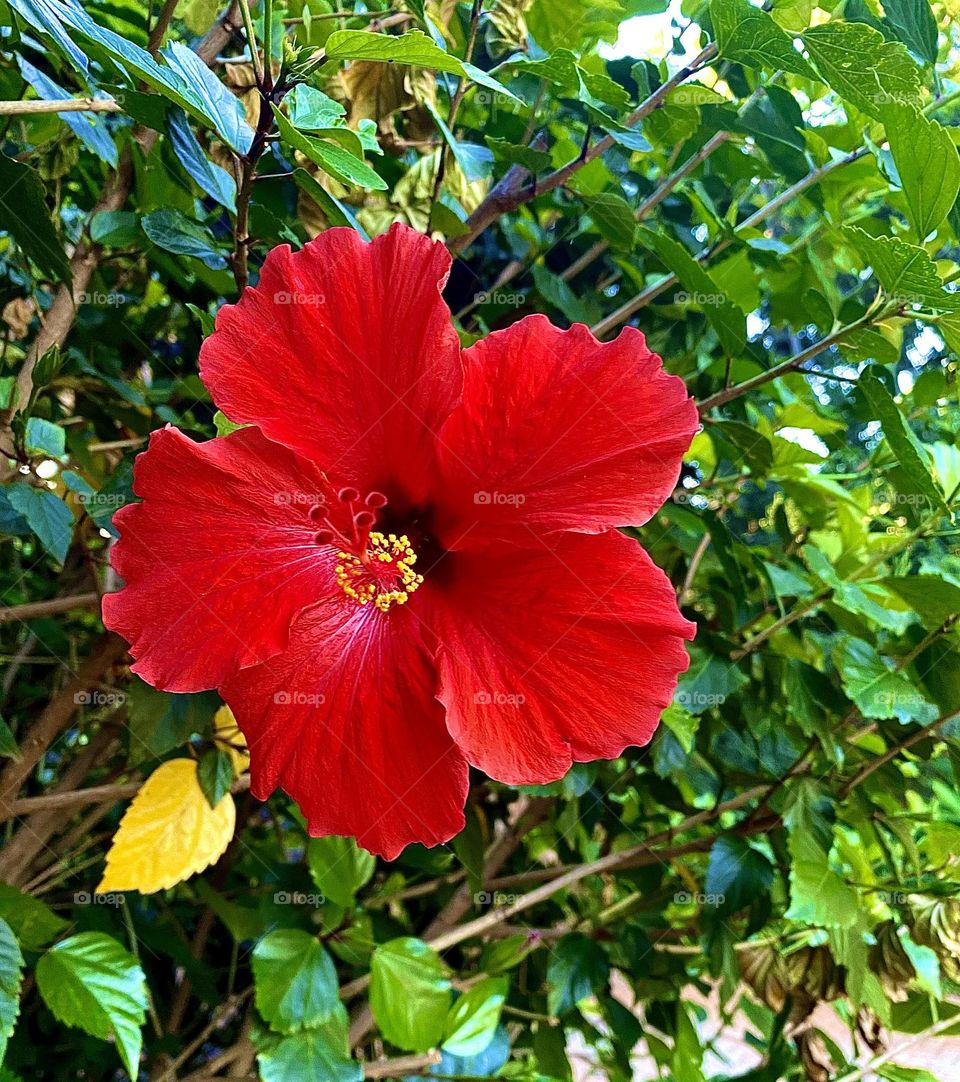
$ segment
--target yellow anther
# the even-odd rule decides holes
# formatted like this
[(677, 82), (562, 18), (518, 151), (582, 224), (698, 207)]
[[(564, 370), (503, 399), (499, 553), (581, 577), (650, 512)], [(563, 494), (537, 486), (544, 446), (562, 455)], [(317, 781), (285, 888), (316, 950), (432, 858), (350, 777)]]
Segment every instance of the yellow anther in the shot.
[(346, 595), (363, 607), (372, 602), (379, 611), (386, 612), (393, 604), (404, 605), (424, 581), (422, 576), (411, 569), (417, 558), (407, 536), (372, 532), (368, 539), (365, 559), (347, 552), (340, 552), (334, 569), (336, 582)]

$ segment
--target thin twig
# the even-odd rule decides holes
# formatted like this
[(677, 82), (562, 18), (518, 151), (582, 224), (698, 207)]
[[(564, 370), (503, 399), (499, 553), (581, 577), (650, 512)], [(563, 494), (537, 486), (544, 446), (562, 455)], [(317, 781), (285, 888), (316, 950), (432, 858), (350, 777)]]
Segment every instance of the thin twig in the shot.
[(118, 113), (123, 111), (121, 106), (113, 99), (106, 98), (102, 99), (80, 98), (65, 100), (20, 100), (0, 102), (0, 116), (27, 115), (81, 112), (104, 113)]

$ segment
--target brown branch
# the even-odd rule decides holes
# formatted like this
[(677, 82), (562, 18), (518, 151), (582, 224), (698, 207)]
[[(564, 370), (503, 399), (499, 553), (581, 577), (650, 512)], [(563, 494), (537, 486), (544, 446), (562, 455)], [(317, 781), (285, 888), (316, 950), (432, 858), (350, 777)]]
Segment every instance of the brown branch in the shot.
[[(49, 839), (63, 830), (69, 824), (53, 807), (32, 816), (7, 843), (0, 855), (0, 880), (19, 886), (28, 879), (34, 863), (41, 851), (45, 850)], [(54, 797), (67, 794), (80, 784), (101, 759), (109, 757), (117, 741), (114, 727), (104, 725), (95, 733), (86, 746), (80, 748), (73, 760), (63, 773), (50, 796)], [(53, 857), (56, 865), (56, 854), (49, 850)]]
[(160, 12), (156, 21), (150, 30), (148, 38), (147, 49), (156, 58), (159, 48), (163, 41), (177, 6), (178, 0), (166, 0)]
[(792, 357), (738, 384), (726, 388), (697, 403), (701, 415), (710, 410), (721, 406), (769, 382), (799, 369), (808, 361), (813, 359), (858, 331), (882, 319), (886, 313), (882, 311), (869, 312), (860, 319), (836, 330)]
[(425, 1053), (406, 1056), (369, 1063), (363, 1065), (363, 1074), (366, 1079), (378, 1079), (401, 1078), (406, 1075), (422, 1073), (428, 1068), (441, 1062), (441, 1054), (435, 1051)]
[[(733, 231), (734, 236), (738, 236), (758, 226), (783, 206), (835, 171), (864, 157), (868, 149), (862, 147), (847, 155), (812, 170), (797, 182), (766, 203), (737, 226)], [(626, 321), (634, 314), (668, 289), (678, 284), (679, 280), (675, 274), (669, 274), (665, 279), (645, 289), (593, 326), (593, 333), (599, 337), (607, 333)], [(711, 248), (704, 249), (694, 257), (700, 263), (730, 247), (731, 241), (725, 238)]]
[(886, 752), (866, 763), (856, 775), (841, 787), (839, 795), (842, 800), (859, 786), (868, 777), (898, 756), (902, 752), (925, 739), (935, 734), (946, 724), (960, 715), (960, 710), (955, 710), (947, 713), (898, 742)]
[(85, 609), (99, 607), (100, 596), (96, 591), (80, 594), (56, 598), (14, 606), (0, 607), (0, 625), (16, 621), (24, 621), (37, 617), (53, 615), (81, 608)]
[(10, 762), (0, 776), (0, 823), (13, 815), (13, 799), (53, 741), (67, 725), (81, 702), (82, 694), (97, 684), (126, 651), (126, 642), (112, 633), (107, 633), (98, 640), (94, 649), (62, 690), (53, 698), (21, 742), (19, 758)]
[[(143, 779), (129, 782), (88, 787), (61, 793), (52, 793), (34, 797), (24, 797), (13, 802), (12, 811), (14, 815), (27, 814), (40, 810), (70, 808), (95, 803), (111, 804), (123, 799), (128, 799), (135, 796), (143, 784)], [(250, 783), (248, 774), (244, 774), (232, 783), (230, 791), (235, 794), (247, 791)]]
[[(466, 232), (451, 241), (450, 248), (456, 253), (461, 253), (503, 214), (510, 213), (539, 195), (547, 193), (567, 183), (575, 173), (614, 145), (615, 139), (609, 134), (569, 162), (535, 183), (522, 187), (515, 186), (518, 175), (511, 168), (502, 182), (495, 186), (467, 220)], [(680, 69), (647, 98), (624, 122), (626, 127), (633, 127), (660, 106), (672, 90), (717, 56), (717, 46), (711, 43), (688, 64)], [(512, 184), (505, 183), (513, 173)]]

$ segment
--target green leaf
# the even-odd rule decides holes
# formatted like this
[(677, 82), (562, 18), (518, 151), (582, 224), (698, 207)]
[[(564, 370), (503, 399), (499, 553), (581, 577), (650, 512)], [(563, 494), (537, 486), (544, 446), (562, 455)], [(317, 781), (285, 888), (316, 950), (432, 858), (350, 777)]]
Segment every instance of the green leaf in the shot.
[(59, 425), (39, 417), (29, 417), (26, 424), (25, 441), (25, 448), (29, 454), (46, 456), (50, 458), (59, 459), (64, 457), (66, 448), (64, 429)]
[(945, 621), (960, 611), (960, 586), (936, 575), (892, 576), (881, 581), (884, 588), (891, 590), (911, 606), (919, 615), (925, 625), (932, 630), (941, 627)]
[(133, 677), (127, 693), (130, 735), (129, 748), (130, 763), (135, 766), (155, 758), (159, 758), (180, 747), (195, 733), (201, 733), (207, 730), (219, 705), (219, 699), (214, 693), (178, 694), (157, 691), (138, 678)]
[(937, 25), (928, 0), (884, 0), (883, 9), (888, 23), (898, 38), (922, 61), (931, 65), (936, 62), (938, 54), (938, 36)]
[(508, 986), (506, 978), (486, 978), (470, 987), (451, 1007), (445, 1023), (442, 1046), (445, 1051), (457, 1056), (472, 1056), (480, 1054), (489, 1046), (495, 1034), (506, 997)]
[(465, 811), (465, 826), (454, 838), (451, 843), (458, 860), (465, 870), (467, 877), (467, 884), (471, 893), (476, 895), (483, 890), (483, 874), (486, 843), (480, 814), (473, 802), (468, 802)]
[(694, 745), (697, 731), (699, 727), (700, 719), (676, 703), (671, 703), (661, 715), (661, 719), (664, 725), (676, 738), (685, 753), (689, 754), (692, 750)]
[(148, 238), (159, 247), (175, 254), (196, 257), (213, 270), (224, 269), (228, 264), (222, 252), (218, 251), (212, 233), (174, 208), (164, 207), (141, 217), (141, 225)]
[(645, 245), (655, 252), (660, 259), (676, 277), (685, 289), (674, 293), (675, 303), (692, 303), (702, 305), (707, 319), (715, 328), (720, 339), (725, 353), (733, 355), (739, 354), (744, 347), (746, 340), (745, 317), (727, 298), (710, 275), (679, 242), (661, 233), (640, 226), (638, 236)]
[(890, 447), (910, 481), (929, 502), (931, 510), (938, 507), (946, 509), (944, 499), (932, 476), (924, 450), (904, 418), (891, 394), (872, 366), (861, 375), (858, 385), (870, 410), (870, 416), (880, 422), (884, 434)]
[(936, 720), (938, 709), (924, 697), (919, 690), (903, 672), (898, 671), (868, 643), (860, 639), (848, 638), (838, 645), (835, 651), (835, 662), (847, 695), (856, 703), (865, 719), (897, 718), (902, 724), (913, 722), (924, 724)]
[(306, 84), (298, 84), (285, 99), (290, 122), (297, 130), (321, 130), (342, 124), (346, 111), (344, 106), (320, 91)]
[(622, 251), (632, 250), (637, 227), (634, 211), (624, 197), (614, 192), (604, 192), (591, 196), (587, 195), (582, 197), (589, 214), (601, 235), (614, 247)]
[(273, 1029), (285, 1033), (312, 1028), (330, 1018), (339, 1003), (337, 974), (329, 955), (317, 938), (304, 931), (292, 928), (272, 931), (259, 941), (252, 954), (252, 966), (255, 982), (255, 995), (257, 1010)]
[(37, 985), (45, 1003), (58, 1020), (103, 1040), (113, 1038), (128, 1073), (135, 1079), (138, 1074), (142, 1040), (141, 1033), (147, 1006), (147, 992), (144, 974), (137, 960), (114, 938), (99, 932), (82, 932), (56, 944), (41, 957), (36, 968)]
[(206, 751), (199, 760), (197, 774), (200, 786), (211, 808), (215, 808), (223, 797), (229, 791), (235, 775), (232, 760), (229, 754), (221, 748), (215, 747)]
[(55, 281), (70, 284), (72, 280), (70, 266), (60, 237), (55, 229), (45, 202), (43, 186), (38, 176), (31, 168), (0, 153), (0, 231), (9, 232), (23, 252), (43, 274)]
[(73, 533), (74, 523), (73, 513), (63, 500), (46, 488), (36, 488), (25, 483), (15, 483), (7, 488), (5, 494), (11, 506), (22, 515), (46, 551), (60, 563), (65, 560)]
[(936, 954), (931, 948), (917, 944), (904, 929), (898, 933), (901, 943), (916, 973), (917, 984), (937, 1000), (942, 997), (941, 972), (939, 960)]
[[(228, 419), (219, 409), (215, 414), (213, 419), (215, 428), (218, 436), (225, 436), (248, 426), (243, 424), (237, 424)], [(214, 328), (211, 327), (210, 334)]]
[(359, 846), (353, 838), (334, 835), (310, 839), (307, 846), (306, 857), (311, 876), (316, 886), (324, 896), (338, 905), (348, 907), (354, 903), (355, 895), (370, 879), (375, 871), (376, 861), (374, 856)]
[(890, 148), (908, 206), (910, 220), (921, 243), (945, 221), (960, 191), (960, 155), (947, 130), (938, 123), (925, 117), (919, 110), (906, 106), (888, 106), (883, 113), (883, 120)]
[(363, 239), (370, 239), (349, 207), (325, 190), (319, 182), (303, 168), (296, 168), (293, 173), (293, 179), (297, 186), (319, 206), (331, 226), (340, 226), (352, 228), (360, 234)]
[(2, 1064), (9, 1039), (12, 1034), (19, 1012), (19, 1004), (24, 960), (14, 932), (6, 921), (0, 919), (0, 1064)]
[(787, 71), (803, 76), (814, 77), (813, 71), (795, 47), (789, 35), (783, 31), (769, 14), (745, 0), (710, 0), (710, 15), (721, 56), (756, 68)]
[(17, 938), (26, 950), (38, 950), (44, 947), (67, 927), (68, 922), (59, 917), (47, 904), (9, 884), (0, 883), (0, 916), (13, 930)]
[(20, 754), (20, 750), (13, 733), (6, 721), (0, 715), (0, 756), (11, 758), (19, 758)]
[(178, 42), (172, 42), (163, 49), (161, 54), (175, 73), (181, 76), (199, 102), (203, 113), (226, 144), (239, 154), (247, 154), (254, 137), (254, 132), (247, 122), (242, 103), (213, 72), (195, 51)]
[(436, 951), (419, 939), (404, 936), (376, 947), (371, 963), (370, 1007), (385, 1038), (402, 1049), (423, 1052), (439, 1044), (450, 1004), (450, 987), (447, 968)]
[(71, 39), (57, 14), (57, 10), (45, 0), (10, 0), (10, 6), (23, 19), (25, 23), (54, 41), (62, 53), (77, 71), (84, 75), (89, 71), (89, 60)]
[(363, 1072), (361, 1065), (350, 1058), (349, 1053), (322, 1028), (308, 1030), (285, 1036), (268, 1035), (257, 1040), (259, 1075), (263, 1082), (305, 1082), (309, 1080), (328, 1082), (362, 1082)]
[(89, 232), (92, 240), (107, 247), (127, 247), (141, 242), (137, 215), (132, 211), (101, 211), (94, 214), (90, 221)]
[(711, 847), (705, 883), (708, 905), (714, 905), (720, 913), (735, 913), (749, 905), (768, 891), (773, 881), (773, 869), (767, 858), (743, 839), (733, 835), (724, 835), (717, 839)]
[(843, 234), (870, 265), (888, 297), (899, 300), (905, 304), (915, 304), (945, 311), (954, 311), (960, 308), (960, 294), (946, 291), (934, 264), (923, 249), (895, 237), (874, 237), (858, 227), (844, 227)]
[(423, 32), (416, 30), (395, 36), (359, 30), (342, 30), (333, 32), (327, 39), (324, 50), (327, 60), (362, 60), (404, 64), (416, 67), (426, 67), (434, 70), (465, 77), (507, 98), (519, 100), (498, 81), (474, 66), (447, 53)]
[(921, 105), (920, 71), (902, 44), (886, 41), (881, 33), (866, 24), (832, 21), (810, 28), (801, 35), (804, 45), (821, 76), (842, 98), (876, 119), (882, 119), (883, 110), (891, 104)]
[[(199, 58), (191, 52), (192, 60), (184, 58), (180, 51), (189, 52), (182, 44), (174, 51), (171, 47), (165, 57), (169, 66), (159, 64), (149, 52), (116, 32), (95, 22), (79, 4), (63, 4), (53, 8), (47, 5), (52, 20), (65, 23), (86, 42), (92, 54), (115, 64), (132, 76), (141, 80), (164, 98), (182, 107), (207, 126), (214, 128), (234, 149), (243, 154), (248, 147), (253, 133), (243, 118), (242, 107), (236, 98), (232, 107), (225, 98), (234, 98)], [(134, 92), (125, 90), (124, 95), (132, 100), (136, 96)], [(236, 114), (236, 125), (230, 115), (231, 110)], [(211, 83), (220, 85), (219, 92)]]
[(552, 160), (551, 156), (548, 152), (535, 149), (525, 146), (512, 144), (496, 136), (484, 135), (485, 141), (493, 153), (495, 161), (511, 165), (518, 165), (535, 175), (550, 167)]
[(829, 855), (832, 839), (832, 829), (825, 812), (829, 806), (818, 783), (811, 779), (803, 779), (790, 789), (790, 798), (784, 818), (788, 831), (788, 847), (791, 857), (790, 874), (790, 905), (786, 918), (810, 924), (843, 929), (852, 927), (858, 921), (859, 909), (856, 891), (846, 883), (842, 876), (829, 866)]
[(167, 118), (167, 129), (171, 142), (171, 146), (178, 161), (203, 191), (229, 210), (236, 211), (236, 183), (233, 177), (219, 165), (209, 159), (191, 129), (185, 111), (171, 108)]
[(572, 933), (560, 939), (550, 957), (547, 968), (548, 996), (548, 1009), (551, 1014), (560, 1016), (574, 1009), (580, 1001), (599, 992), (606, 984), (609, 973), (609, 965), (606, 955), (597, 943), (580, 933)]
[[(118, 167), (119, 157), (117, 144), (107, 126), (105, 117), (93, 113), (77, 112), (65, 112), (58, 115), (88, 149), (113, 168)], [(22, 56), (16, 56), (17, 63), (24, 78), (34, 89), (40, 98), (46, 101), (59, 100), (71, 100), (73, 96), (56, 83)]]
[(387, 185), (370, 166), (337, 144), (310, 137), (297, 130), (274, 104), (273, 108), (281, 138), (293, 148), (300, 151), (326, 172), (347, 185), (356, 185), (373, 190), (386, 190)]

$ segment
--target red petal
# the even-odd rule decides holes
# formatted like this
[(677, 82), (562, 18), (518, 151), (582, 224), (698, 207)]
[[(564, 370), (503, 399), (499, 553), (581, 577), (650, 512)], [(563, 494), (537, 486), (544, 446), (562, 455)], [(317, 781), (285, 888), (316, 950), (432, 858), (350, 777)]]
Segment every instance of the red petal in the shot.
[(279, 785), (299, 803), (311, 835), (354, 835), (361, 846), (393, 860), (408, 843), (439, 844), (463, 829), (468, 777), (467, 764), (446, 730), (442, 708), (435, 698), (436, 670), (420, 623), (410, 610), (394, 607), (387, 613), (358, 608), (354, 603), (333, 599), (321, 603), (300, 615), (292, 628), (289, 648), (266, 664), (240, 672), (221, 689), (251, 747), (251, 791), (263, 800)]
[(331, 228), (296, 253), (286, 245), (273, 249), (265, 261), (257, 287), (246, 290), (239, 304), (221, 307), (214, 334), (204, 342), (200, 359), (201, 375), (217, 404), (232, 421), (255, 423), (268, 437), (323, 465), (340, 483), (385, 491), (393, 503), (418, 504), (424, 497), (434, 458), (434, 435), (460, 396), (462, 378), (459, 341), (440, 293), (452, 263), (445, 248), (399, 223), (369, 244), (348, 228)]
[(601, 344), (583, 324), (561, 331), (541, 315), (533, 315), (476, 343), (464, 353), (464, 400), (440, 432), (440, 447), (447, 487), (444, 501), (451, 513), (443, 529), (447, 545), (456, 547), (469, 530), (470, 543), (493, 536), (527, 544), (523, 526), (542, 531), (565, 529), (594, 533), (611, 527), (644, 523), (663, 504), (675, 486), (683, 456), (698, 426), (698, 413), (681, 380), (664, 372), (659, 358), (647, 349), (642, 333), (627, 327), (615, 341)]
[(112, 564), (127, 585), (102, 599), (104, 623), (130, 641), (135, 671), (156, 688), (180, 692), (214, 688), (239, 668), (264, 661), (286, 645), (291, 618), (331, 588), (333, 551), (315, 545), (316, 525), (308, 516), (314, 494), (323, 491), (317, 470), (250, 428), (198, 445), (171, 426), (152, 434), (149, 449), (136, 460), (134, 489), (144, 502), (126, 506), (114, 517), (121, 535), (111, 554)]
[(574, 761), (616, 758), (626, 746), (647, 744), (689, 661), (682, 639), (693, 637), (695, 626), (680, 615), (671, 583), (636, 542), (613, 530), (601, 536), (559, 534), (553, 547), (522, 548), (494, 545), (447, 554), (445, 604), (432, 617), (439, 645), (440, 699), (447, 708), (447, 726), (469, 761), (495, 779), (512, 784), (544, 783), (562, 777)]

